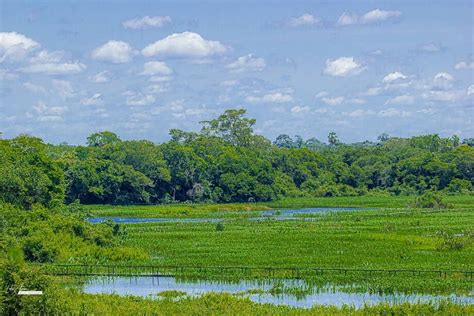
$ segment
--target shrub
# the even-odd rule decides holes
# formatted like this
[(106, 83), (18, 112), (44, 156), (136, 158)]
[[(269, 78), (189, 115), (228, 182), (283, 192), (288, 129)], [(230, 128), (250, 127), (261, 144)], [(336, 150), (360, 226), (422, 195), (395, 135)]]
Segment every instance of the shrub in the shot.
[(224, 229), (224, 225), (222, 223), (218, 223), (215, 227), (215, 230), (218, 231), (223, 231)]
[(40, 240), (32, 239), (27, 239), (23, 246), (23, 249), (25, 260), (30, 261), (43, 262), (41, 263), (48, 262), (53, 262), (56, 257), (58, 253), (57, 249), (52, 248), (48, 247)]
[(448, 206), (443, 200), (443, 196), (438, 193), (429, 191), (416, 198), (414, 206), (418, 208), (447, 208)]

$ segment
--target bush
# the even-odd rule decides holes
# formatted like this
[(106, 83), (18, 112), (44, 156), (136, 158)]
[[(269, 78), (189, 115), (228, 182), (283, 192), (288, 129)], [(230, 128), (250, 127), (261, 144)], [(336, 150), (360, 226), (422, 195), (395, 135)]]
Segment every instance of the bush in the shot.
[(418, 208), (437, 208), (439, 209), (448, 207), (447, 203), (444, 202), (443, 199), (442, 195), (438, 193), (429, 191), (420, 196), (417, 197), (415, 201), (414, 206)]
[(465, 248), (472, 240), (471, 241), (471, 236), (466, 236), (463, 234), (450, 234), (446, 232), (442, 231), (444, 232), (439, 232), (438, 235), (440, 235), (442, 239), (441, 240), (438, 244), (436, 248), (438, 250), (444, 250), (459, 251)]
[(216, 231), (223, 231), (224, 229), (224, 225), (222, 223), (218, 223), (215, 228)]
[(25, 260), (35, 262), (39, 262), (43, 263), (48, 262), (53, 262), (56, 257), (58, 253), (57, 249), (52, 249), (48, 247), (40, 240), (32, 239), (27, 239), (23, 246), (23, 249)]

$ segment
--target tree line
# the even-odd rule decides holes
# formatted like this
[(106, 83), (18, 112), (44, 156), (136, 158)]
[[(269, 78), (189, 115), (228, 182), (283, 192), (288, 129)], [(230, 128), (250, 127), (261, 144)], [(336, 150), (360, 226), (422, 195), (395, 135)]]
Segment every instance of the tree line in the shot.
[(474, 141), (470, 139), (461, 140), (456, 136), (446, 139), (434, 134), (407, 138), (398, 138), (383, 134), (376, 142), (343, 144), (334, 132), (329, 133), (327, 143), (314, 138), (305, 140), (299, 136), (279, 135), (274, 142), (254, 133), (255, 120), (245, 117), (245, 109), (231, 109), (214, 119), (202, 122), (202, 129), (198, 132), (190, 132), (174, 129), (170, 131), (170, 141), (160, 144), (144, 140), (123, 141), (117, 134), (107, 131), (92, 134), (88, 137), (86, 146), (57, 145), (45, 144), (40, 138), (24, 135), (11, 139), (0, 140), (0, 198), (5, 202), (27, 208), (36, 203), (52, 206), (79, 201), (84, 204), (97, 203), (114, 204), (191, 202), (231, 202), (268, 201), (282, 197), (317, 196), (348, 196), (370, 194), (419, 194), (429, 191), (443, 191), (447, 193), (472, 193), (474, 181)]

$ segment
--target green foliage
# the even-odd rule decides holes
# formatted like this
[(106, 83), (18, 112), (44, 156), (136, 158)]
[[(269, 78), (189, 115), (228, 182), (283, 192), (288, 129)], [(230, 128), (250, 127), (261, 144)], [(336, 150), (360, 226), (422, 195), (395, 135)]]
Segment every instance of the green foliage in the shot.
[(103, 131), (105, 132), (100, 132), (91, 134), (87, 139), (87, 142), (88, 146), (99, 147), (111, 144), (115, 144), (120, 142), (121, 141), (119, 137), (115, 133), (108, 131)]
[(223, 231), (224, 229), (224, 224), (220, 223), (216, 224), (215, 230), (218, 231)]
[(27, 136), (20, 136), (10, 140), (0, 140), (0, 200), (25, 208), (29, 208), (36, 203), (40, 203), (46, 206), (52, 206), (62, 202), (64, 198), (64, 177), (61, 168), (48, 155), (46, 145), (38, 138)]
[(414, 205), (415, 207), (420, 208), (446, 208), (448, 205), (444, 202), (443, 197), (442, 195), (436, 192), (427, 192), (422, 195), (416, 198)]

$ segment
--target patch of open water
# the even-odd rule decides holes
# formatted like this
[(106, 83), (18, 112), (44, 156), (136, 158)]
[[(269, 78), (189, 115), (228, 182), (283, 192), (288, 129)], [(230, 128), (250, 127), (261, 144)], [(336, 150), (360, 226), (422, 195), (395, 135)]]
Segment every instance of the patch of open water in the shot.
[[(121, 277), (107, 278), (101, 277), (89, 279), (83, 288), (84, 292), (93, 294), (100, 293), (113, 293), (121, 295), (131, 295), (158, 298), (157, 293), (164, 291), (182, 291), (192, 296), (196, 296), (211, 292), (224, 292), (236, 294), (248, 291), (246, 295), (254, 302), (263, 303), (280, 304), (303, 308), (309, 308), (315, 305), (332, 305), (340, 307), (345, 304), (359, 307), (381, 303), (393, 304), (397, 303), (438, 302), (446, 300), (459, 304), (474, 304), (474, 296), (442, 295), (410, 294), (397, 293), (393, 294), (361, 293), (347, 293), (340, 289), (332, 287), (323, 288), (313, 287), (302, 280), (297, 279), (275, 280), (271, 279), (263, 281), (251, 280), (243, 280), (236, 282), (183, 280), (179, 280), (174, 277), (163, 276), (165, 277)], [(275, 287), (284, 291), (275, 291)], [(255, 295), (255, 289), (260, 293)]]
[[(269, 218), (279, 220), (305, 219), (304, 215), (309, 215), (319, 213), (335, 211), (351, 211), (364, 210), (361, 208), (305, 208), (303, 209), (286, 209), (262, 211), (253, 212), (257, 215), (248, 219), (255, 220), (260, 220)], [(206, 222), (219, 222), (225, 220), (222, 218), (148, 218), (121, 217), (93, 217), (88, 219), (89, 222), (94, 224), (103, 222), (109, 220), (116, 223), (126, 224), (139, 223), (146, 223), (161, 222), (165, 223), (184, 222), (195, 222), (199, 223)], [(314, 218), (305, 218), (309, 220)]]

